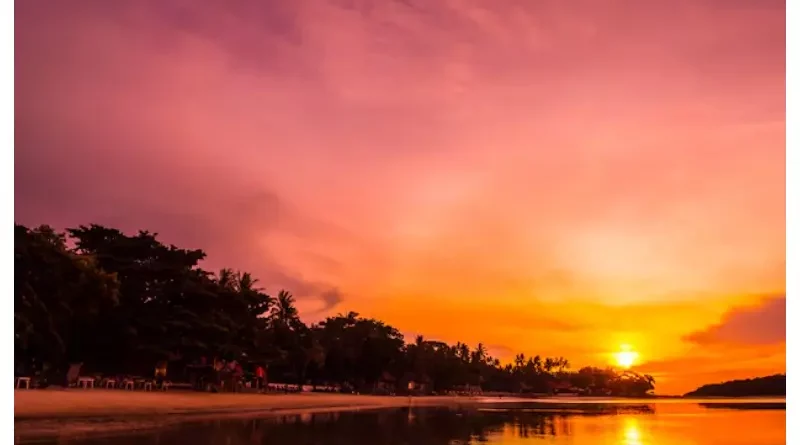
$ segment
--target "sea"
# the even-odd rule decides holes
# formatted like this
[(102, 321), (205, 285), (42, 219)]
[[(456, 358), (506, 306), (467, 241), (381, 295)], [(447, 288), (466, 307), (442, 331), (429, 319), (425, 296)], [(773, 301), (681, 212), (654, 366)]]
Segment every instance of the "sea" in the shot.
[(777, 445), (786, 443), (786, 399), (724, 399), (702, 400), (672, 399), (543, 399), (485, 398), (469, 406), (442, 408), (412, 406), (390, 409), (274, 416), (207, 418), (164, 426), (103, 434), (102, 428), (93, 428), (91, 434), (53, 434), (43, 437), (17, 437), (16, 443), (87, 445), (111, 444), (126, 445), (157, 445), (180, 444), (209, 445), (453, 445), (461, 444), (574, 445)]

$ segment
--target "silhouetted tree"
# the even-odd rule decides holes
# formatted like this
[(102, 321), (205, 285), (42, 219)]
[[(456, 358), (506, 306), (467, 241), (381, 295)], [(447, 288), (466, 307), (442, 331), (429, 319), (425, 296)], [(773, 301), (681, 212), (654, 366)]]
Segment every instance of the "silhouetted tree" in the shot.
[(269, 378), (300, 383), (337, 383), (366, 392), (396, 385), (401, 390), (410, 379), (438, 392), (479, 387), (493, 391), (544, 393), (567, 387), (589, 394), (640, 396), (652, 391), (655, 383), (651, 376), (587, 367), (568, 373), (570, 363), (566, 358), (516, 355), (512, 362), (504, 365), (480, 342), (472, 349), (465, 343), (448, 344), (418, 336), (408, 345), (397, 328), (353, 312), (330, 317), (310, 327), (301, 320), (292, 294), (282, 289), (275, 298), (265, 293), (251, 273), (222, 268), (216, 275), (200, 268), (205, 252), (163, 244), (153, 232), (141, 231), (131, 236), (101, 225), (82, 226), (59, 233), (46, 226), (33, 229), (15, 225), (15, 365), (21, 373), (51, 371), (62, 376), (70, 362), (83, 362), (87, 368), (104, 373), (133, 373), (148, 375), (157, 361), (189, 362), (205, 356), (269, 364)]

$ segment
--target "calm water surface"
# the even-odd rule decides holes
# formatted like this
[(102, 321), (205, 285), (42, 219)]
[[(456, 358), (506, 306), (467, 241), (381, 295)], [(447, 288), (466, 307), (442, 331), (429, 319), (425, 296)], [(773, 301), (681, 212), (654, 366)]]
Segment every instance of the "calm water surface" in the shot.
[(390, 444), (437, 445), (476, 444), (480, 443), (533, 445), (541, 444), (606, 445), (776, 445), (785, 443), (785, 402), (731, 403), (702, 403), (679, 401), (608, 403), (537, 403), (513, 401), (487, 402), (477, 407), (456, 409), (436, 408), (408, 408), (388, 410), (192, 422), (136, 434), (108, 437), (58, 437), (40, 438), (37, 443), (51, 444), (94, 445), (110, 443), (122, 445), (158, 445), (177, 444), (212, 445), (335, 445), (377, 445)]

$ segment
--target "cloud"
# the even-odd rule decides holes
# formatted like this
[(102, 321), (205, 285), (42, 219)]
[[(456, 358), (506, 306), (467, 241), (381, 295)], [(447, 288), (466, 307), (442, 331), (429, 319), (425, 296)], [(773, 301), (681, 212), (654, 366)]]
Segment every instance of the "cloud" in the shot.
[(755, 345), (697, 344), (691, 349), (671, 358), (647, 361), (634, 370), (656, 376), (658, 392), (664, 394), (675, 394), (684, 393), (704, 384), (742, 378), (750, 378), (786, 372), (786, 351), (785, 344)]
[(650, 373), (665, 373), (674, 374), (679, 372), (686, 373), (701, 373), (737, 369), (748, 369), (760, 367), (770, 368), (776, 363), (785, 363), (785, 346), (781, 344), (771, 344), (769, 345), (697, 345), (687, 353), (665, 359), (649, 360), (637, 367), (639, 371)]
[[(15, 193), (15, 220), (26, 225), (49, 224), (61, 229), (82, 224), (97, 223), (115, 227), (127, 232), (146, 230), (157, 233), (162, 241), (182, 247), (202, 249), (209, 255), (202, 266), (213, 271), (227, 266), (251, 272), (269, 292), (288, 288), (298, 299), (316, 299), (333, 284), (319, 278), (325, 271), (337, 268), (337, 262), (326, 254), (324, 247), (331, 242), (354, 241), (345, 230), (304, 213), (283, 197), (261, 185), (249, 183), (222, 166), (217, 166), (217, 173), (209, 173), (215, 167), (208, 161), (195, 166), (177, 157), (137, 148), (164, 144), (156, 137), (131, 137), (122, 129), (115, 135), (96, 135), (91, 139), (55, 125), (44, 132), (28, 126), (32, 118), (24, 113), (18, 116), (16, 136)], [(286, 261), (293, 256), (314, 256), (314, 270), (299, 270)], [(280, 242), (287, 238), (303, 241), (302, 249), (286, 247)], [(95, 148), (107, 144), (121, 149), (110, 153)]]
[(321, 294), (320, 299), (324, 302), (324, 306), (318, 312), (327, 312), (333, 309), (337, 306), (343, 301), (343, 295), (337, 288), (333, 288), (325, 291)]
[(767, 299), (759, 305), (735, 308), (728, 312), (723, 318), (721, 322), (705, 329), (690, 334), (684, 338), (692, 343), (711, 345), (715, 344), (766, 345), (786, 342), (786, 297), (783, 295)]
[[(731, 295), (783, 288), (785, 248), (785, 18), (781, 1), (713, 0), (654, 2), (473, 1), (234, 0), (197, 5), (190, 0), (74, 1), (28, 0), (15, 7), (15, 217), (20, 223), (65, 226), (94, 222), (158, 232), (165, 242), (208, 251), (207, 268), (231, 267), (252, 272), (270, 292), (285, 287), (298, 297), (302, 314), (348, 307), (397, 327), (449, 339), (509, 346), (518, 351), (562, 354), (579, 363), (611, 342), (653, 343), (644, 352), (666, 356), (685, 346), (680, 337), (719, 316), (698, 309), (725, 306)], [(626, 339), (637, 332), (649, 339)]]

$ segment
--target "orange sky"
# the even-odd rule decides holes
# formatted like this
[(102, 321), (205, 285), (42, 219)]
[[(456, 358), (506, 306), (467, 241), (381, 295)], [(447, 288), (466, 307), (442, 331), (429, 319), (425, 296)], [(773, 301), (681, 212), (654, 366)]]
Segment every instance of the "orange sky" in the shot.
[(596, 1), (303, 1), (289, 2), (242, 0), (197, 5), (186, 1), (73, 1), (30, 0), (16, 5), (15, 80), (15, 215), (18, 223), (63, 226), (94, 222), (158, 231), (166, 241), (207, 250), (209, 267), (229, 266), (253, 271), (268, 289), (290, 288), (309, 322), (347, 309), (381, 318), (411, 335), (489, 345), (492, 353), (507, 359), (516, 351), (567, 356), (576, 366), (608, 363), (608, 353), (626, 342), (640, 353), (639, 369), (656, 374), (659, 392), (682, 392), (709, 381), (785, 371), (785, 120), (784, 113), (785, 27), (783, 2), (767, 0)]

